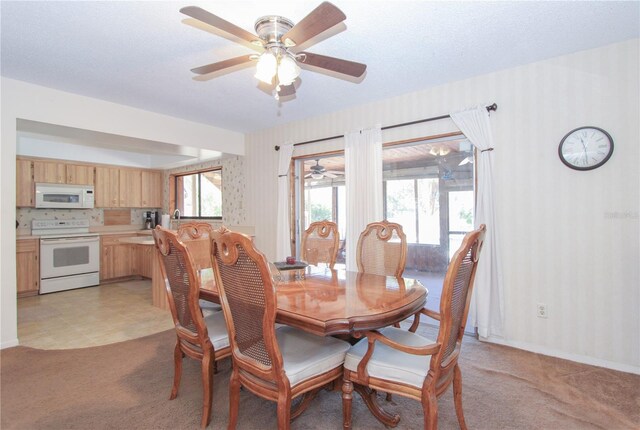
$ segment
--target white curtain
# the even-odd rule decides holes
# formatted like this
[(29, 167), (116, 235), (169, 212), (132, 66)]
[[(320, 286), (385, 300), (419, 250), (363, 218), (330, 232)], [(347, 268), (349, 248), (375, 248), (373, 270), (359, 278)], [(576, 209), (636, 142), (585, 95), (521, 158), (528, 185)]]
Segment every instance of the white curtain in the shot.
[(382, 190), (382, 143), (381, 130), (379, 126), (375, 128), (345, 134), (345, 168), (347, 216), (346, 225), (346, 270), (357, 270), (355, 255), (359, 235), (369, 223), (382, 220), (383, 213)]
[(496, 220), (494, 195), (493, 158), (494, 144), (489, 114), (485, 106), (478, 106), (477, 108), (449, 114), (458, 127), (477, 149), (477, 200), (475, 218), (475, 227), (486, 223), (487, 230), (483, 247), (477, 269), (473, 294), (469, 314), (470, 323), (477, 328), (480, 336), (485, 338), (494, 335), (503, 336), (503, 315), (504, 317), (502, 271), (498, 245), (499, 226)]
[(291, 255), (290, 224), (290, 209), (289, 205), (290, 199), (289, 192), (290, 188), (289, 183), (289, 171), (292, 153), (294, 148), (292, 144), (280, 145), (279, 153), (278, 172), (278, 197), (276, 235), (276, 261), (284, 261), (286, 257)]

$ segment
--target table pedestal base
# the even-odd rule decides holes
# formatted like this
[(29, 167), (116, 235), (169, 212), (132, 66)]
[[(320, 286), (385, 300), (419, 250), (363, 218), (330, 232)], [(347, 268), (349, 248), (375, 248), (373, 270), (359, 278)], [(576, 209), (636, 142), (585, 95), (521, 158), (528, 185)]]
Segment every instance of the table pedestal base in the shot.
[(368, 408), (374, 416), (377, 419), (386, 426), (391, 427), (396, 427), (400, 420), (400, 415), (396, 414), (391, 414), (382, 409), (377, 400), (377, 391), (357, 384), (354, 384), (354, 390), (359, 393)]

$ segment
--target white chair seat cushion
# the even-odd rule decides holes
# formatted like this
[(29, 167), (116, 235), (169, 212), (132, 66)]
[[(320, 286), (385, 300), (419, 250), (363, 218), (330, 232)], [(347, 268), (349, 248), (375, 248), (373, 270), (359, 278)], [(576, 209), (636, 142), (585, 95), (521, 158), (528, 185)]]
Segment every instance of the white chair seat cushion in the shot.
[(215, 312), (203, 318), (207, 327), (208, 334), (215, 350), (230, 346), (229, 345), (229, 338), (226, 324), (223, 312)]
[(200, 307), (204, 310), (206, 309), (210, 310), (221, 311), (222, 309), (221, 305), (205, 300), (200, 299), (199, 302)]
[[(374, 352), (368, 363), (367, 368), (370, 377), (403, 383), (421, 388), (429, 369), (431, 356), (408, 354), (376, 341)], [(424, 346), (435, 342), (417, 334), (394, 327), (388, 327), (380, 330), (380, 333), (397, 343), (409, 346)], [(350, 348), (345, 358), (344, 368), (356, 373), (358, 365), (368, 350), (368, 339), (364, 338)]]
[(282, 355), (284, 370), (292, 386), (318, 375), (325, 373), (343, 364), (346, 352), (350, 349), (349, 343), (332, 337), (317, 336), (289, 326), (282, 326), (276, 330), (277, 342)]

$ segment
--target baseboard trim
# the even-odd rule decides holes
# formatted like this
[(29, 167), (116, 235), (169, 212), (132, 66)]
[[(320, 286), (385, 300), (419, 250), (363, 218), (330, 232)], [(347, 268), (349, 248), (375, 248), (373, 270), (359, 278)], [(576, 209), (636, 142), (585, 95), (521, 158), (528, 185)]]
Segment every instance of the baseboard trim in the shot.
[(635, 366), (596, 358), (577, 354), (568, 353), (550, 348), (525, 342), (511, 341), (496, 337), (491, 337), (487, 338), (480, 338), (481, 341), (503, 345), (512, 347), (544, 355), (568, 360), (576, 362), (605, 368), (635, 374), (640, 375), (640, 366)]
[(3, 349), (18, 346), (19, 344), (19, 343), (18, 339), (16, 339), (9, 341), (0, 343), (0, 349)]

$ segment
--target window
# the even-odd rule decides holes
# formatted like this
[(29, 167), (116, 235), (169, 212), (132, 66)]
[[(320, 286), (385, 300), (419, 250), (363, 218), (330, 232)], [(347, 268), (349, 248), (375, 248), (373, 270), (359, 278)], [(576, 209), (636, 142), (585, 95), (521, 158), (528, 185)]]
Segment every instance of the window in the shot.
[(390, 145), (383, 149), (383, 185), (384, 217), (390, 221), (401, 224), (408, 241), (407, 269), (413, 269), (434, 272), (444, 271), (452, 254), (457, 250), (464, 235), (473, 228), (474, 194), (473, 148), (465, 137), (451, 137), (451, 138), (429, 139), (408, 144)]
[(182, 218), (199, 218), (222, 219), (222, 168), (214, 169), (180, 175), (175, 175), (175, 208), (179, 210)]
[[(451, 254), (456, 251), (464, 235), (473, 228), (474, 200), (474, 158), (473, 147), (463, 135), (457, 135), (388, 145), (383, 148), (383, 218), (402, 225), (408, 244), (406, 269), (442, 273), (446, 271)], [(296, 158), (295, 208), (296, 224), (296, 242), (299, 246), (301, 232), (312, 222), (326, 219), (337, 223), (341, 241), (337, 263), (343, 263), (346, 220), (345, 162), (343, 153), (334, 153)]]
[(433, 244), (440, 244), (439, 183), (438, 178), (420, 178), (418, 179), (390, 179), (385, 182), (385, 189), (386, 219), (402, 225), (408, 242), (412, 243)]

